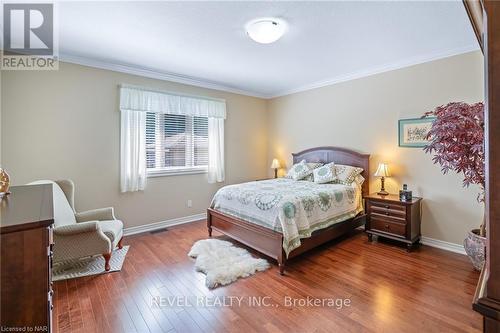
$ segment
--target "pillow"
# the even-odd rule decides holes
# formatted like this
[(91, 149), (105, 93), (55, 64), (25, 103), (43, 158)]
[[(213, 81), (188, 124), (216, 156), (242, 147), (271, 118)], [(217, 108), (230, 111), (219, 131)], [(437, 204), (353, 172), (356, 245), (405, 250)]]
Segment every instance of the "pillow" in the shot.
[(309, 166), (304, 159), (302, 161), (293, 165), (288, 172), (286, 176), (288, 178), (290, 178), (296, 180), (300, 180), (305, 178), (313, 172), (313, 169), (309, 167)]
[(314, 182), (320, 184), (332, 182), (336, 180), (337, 178), (335, 171), (335, 165), (333, 162), (317, 168), (313, 170), (313, 172)]
[(314, 181), (314, 179), (313, 174), (312, 173), (310, 174), (301, 180), (312, 182)]
[[(307, 165), (313, 170), (320, 167), (324, 165), (324, 164), (320, 162), (316, 162), (310, 163), (308, 161)], [(311, 173), (303, 179), (303, 180), (311, 182), (315, 181), (314, 180), (313, 174)]]
[(324, 165), (324, 163), (318, 162), (307, 162), (307, 164), (311, 169), (315, 169)]
[(360, 175), (363, 170), (362, 168), (345, 165), (337, 164), (335, 166), (335, 171), (337, 178), (334, 182), (339, 184), (350, 185), (355, 180), (356, 176)]
[(364, 183), (365, 179), (362, 175), (358, 174), (360, 175), (358, 175), (354, 178), (354, 182), (360, 186)]

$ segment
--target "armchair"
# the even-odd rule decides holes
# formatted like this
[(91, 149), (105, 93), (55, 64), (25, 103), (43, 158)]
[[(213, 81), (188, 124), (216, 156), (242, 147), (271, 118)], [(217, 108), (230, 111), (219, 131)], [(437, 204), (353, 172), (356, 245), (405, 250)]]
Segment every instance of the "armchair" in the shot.
[(112, 207), (98, 209), (81, 212), (76, 212), (74, 206), (74, 183), (70, 180), (66, 180), (50, 181), (44, 180), (30, 183), (30, 184), (53, 183), (54, 217), (54, 254), (53, 261), (57, 262), (102, 254), (105, 260), (105, 270), (110, 271), (110, 262), (112, 251), (115, 247), (122, 248), (123, 227), (123, 223), (114, 216), (114, 211)]

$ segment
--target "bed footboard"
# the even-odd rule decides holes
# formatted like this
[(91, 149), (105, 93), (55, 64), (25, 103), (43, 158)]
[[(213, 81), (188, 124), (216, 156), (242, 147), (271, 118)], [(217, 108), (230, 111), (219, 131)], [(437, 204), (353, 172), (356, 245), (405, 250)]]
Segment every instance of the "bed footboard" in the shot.
[(230, 216), (224, 214), (213, 209), (209, 208), (207, 211), (207, 225), (209, 236), (211, 236), (213, 228), (214, 229), (268, 256), (279, 261), (282, 251), (282, 244), (283, 238), (282, 234), (252, 223)]
[[(210, 208), (207, 211), (207, 227), (210, 238), (214, 229), (241, 243), (246, 245), (276, 260), (277, 260), (281, 276), (283, 275), (287, 258), (283, 250), (283, 236), (282, 234), (266, 228), (217, 211)], [(359, 214), (358, 216), (325, 229), (317, 231), (309, 238), (302, 239), (302, 245), (290, 253), (288, 258), (292, 258), (333, 239), (337, 238), (347, 233), (364, 224), (366, 219), (366, 214)]]

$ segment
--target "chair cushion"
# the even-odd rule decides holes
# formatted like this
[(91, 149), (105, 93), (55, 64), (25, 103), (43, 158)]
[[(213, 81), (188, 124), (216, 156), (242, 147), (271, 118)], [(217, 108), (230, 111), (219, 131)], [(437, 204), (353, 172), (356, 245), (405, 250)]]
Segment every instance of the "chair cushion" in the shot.
[(117, 242), (121, 237), (123, 233), (122, 231), (123, 229), (123, 225), (122, 221), (118, 220), (103, 220), (105, 221), (100, 221), (98, 222), (104, 234), (110, 239), (113, 244)]

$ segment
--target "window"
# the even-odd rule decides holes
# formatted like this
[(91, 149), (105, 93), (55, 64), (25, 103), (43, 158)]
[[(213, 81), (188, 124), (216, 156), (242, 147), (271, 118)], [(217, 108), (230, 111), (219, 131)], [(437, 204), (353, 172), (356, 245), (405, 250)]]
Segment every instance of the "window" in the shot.
[(120, 192), (131, 192), (145, 190), (148, 177), (173, 174), (206, 172), (208, 183), (223, 182), (225, 178), (224, 157), (224, 122), (226, 118), (226, 102), (221, 99), (180, 94), (141, 87), (122, 84), (120, 90)]
[(206, 172), (208, 165), (208, 118), (204, 117), (172, 114), (146, 112), (146, 166), (148, 175), (151, 176), (172, 173), (187, 173)]

